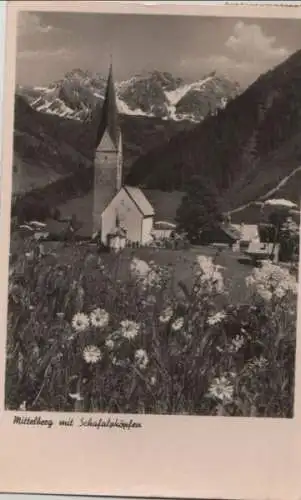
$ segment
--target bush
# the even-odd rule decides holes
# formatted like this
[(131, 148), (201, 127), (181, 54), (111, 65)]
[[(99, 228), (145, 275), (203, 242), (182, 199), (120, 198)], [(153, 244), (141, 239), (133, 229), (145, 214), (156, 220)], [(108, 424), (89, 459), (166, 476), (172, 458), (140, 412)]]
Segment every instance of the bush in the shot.
[(19, 224), (23, 224), (33, 220), (44, 221), (51, 216), (53, 212), (50, 206), (41, 198), (37, 196), (32, 195), (26, 199), (18, 201), (15, 208), (12, 213), (13, 216), (17, 218)]

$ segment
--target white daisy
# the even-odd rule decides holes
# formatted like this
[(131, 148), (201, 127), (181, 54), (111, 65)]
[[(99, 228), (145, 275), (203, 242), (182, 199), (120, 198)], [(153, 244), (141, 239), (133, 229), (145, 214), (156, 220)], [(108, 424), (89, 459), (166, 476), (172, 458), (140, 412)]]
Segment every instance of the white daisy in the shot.
[(232, 383), (224, 376), (223, 376), (219, 378), (215, 378), (209, 388), (208, 393), (209, 396), (220, 401), (220, 402), (227, 403), (231, 403), (233, 399), (234, 387)]
[(160, 316), (159, 315), (159, 320), (161, 323), (165, 323), (169, 322), (173, 315), (173, 311), (172, 307), (169, 306), (163, 311), (162, 312)]
[(219, 323), (226, 317), (226, 313), (224, 311), (220, 311), (213, 315), (208, 318), (208, 324), (211, 326), (215, 325)]
[(231, 352), (237, 352), (244, 344), (244, 337), (239, 335), (237, 335), (233, 338), (228, 350)]
[(83, 357), (86, 362), (90, 364), (92, 364), (96, 363), (102, 359), (102, 354), (100, 350), (97, 346), (91, 345), (90, 346), (86, 346), (83, 351)]
[(147, 367), (149, 360), (146, 351), (143, 349), (138, 349), (135, 353), (135, 361), (139, 369), (144, 369)]
[(129, 339), (133, 339), (138, 335), (139, 329), (140, 328), (139, 324), (133, 321), (129, 320), (124, 320), (120, 322), (121, 326), (121, 333), (123, 337)]
[(104, 328), (108, 325), (109, 321), (109, 314), (103, 309), (97, 308), (91, 313), (90, 318), (91, 323), (94, 327), (99, 328)]
[(87, 315), (83, 313), (79, 313), (75, 314), (72, 320), (72, 325), (75, 330), (79, 332), (82, 332), (86, 330), (89, 326), (89, 319)]
[(172, 324), (172, 328), (174, 331), (178, 331), (183, 327), (184, 323), (184, 318), (180, 317), (176, 319)]

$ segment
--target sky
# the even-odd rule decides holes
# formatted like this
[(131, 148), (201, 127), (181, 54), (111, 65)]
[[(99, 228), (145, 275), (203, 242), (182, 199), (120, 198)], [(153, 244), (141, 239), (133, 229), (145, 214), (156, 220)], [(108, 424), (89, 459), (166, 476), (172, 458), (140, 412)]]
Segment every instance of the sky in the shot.
[(248, 85), (264, 72), (280, 63), (301, 47), (301, 20), (287, 19), (246, 19), (196, 16), (168, 16), (128, 14), (103, 14), (44, 12), (21, 12), (18, 16), (16, 77), (17, 85), (47, 85), (62, 78), (66, 72), (77, 68), (107, 75), (111, 53), (113, 62), (115, 79), (120, 82), (142, 72), (154, 70), (166, 71), (190, 81), (200, 79), (209, 72), (215, 71), (237, 81), (244, 86)]

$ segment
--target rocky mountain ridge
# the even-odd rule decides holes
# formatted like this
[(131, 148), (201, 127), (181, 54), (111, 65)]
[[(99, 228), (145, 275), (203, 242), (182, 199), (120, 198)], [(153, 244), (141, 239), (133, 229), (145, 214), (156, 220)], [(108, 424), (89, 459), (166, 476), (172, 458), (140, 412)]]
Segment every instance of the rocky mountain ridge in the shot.
[[(165, 120), (199, 122), (209, 115), (224, 107), (242, 91), (239, 84), (213, 72), (202, 77), (198, 81), (190, 82), (174, 76), (167, 72), (154, 71), (144, 72), (125, 81), (116, 82), (117, 103), (120, 114), (126, 115), (159, 118)], [(96, 105), (103, 102), (107, 77), (78, 69), (67, 73), (61, 80), (44, 87), (17, 86), (16, 93), (24, 97), (33, 108), (38, 111), (70, 119), (83, 120), (88, 119)]]

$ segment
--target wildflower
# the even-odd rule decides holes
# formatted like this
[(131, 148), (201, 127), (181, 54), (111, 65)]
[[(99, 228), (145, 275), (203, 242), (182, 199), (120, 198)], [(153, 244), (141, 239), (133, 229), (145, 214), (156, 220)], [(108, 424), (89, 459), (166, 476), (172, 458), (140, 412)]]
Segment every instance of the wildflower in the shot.
[(33, 353), (34, 358), (39, 358), (40, 353), (40, 349), (39, 349), (38, 345), (35, 345), (33, 348), (32, 355)]
[(223, 403), (231, 403), (233, 400), (234, 387), (232, 383), (224, 376), (222, 376), (222, 377), (214, 379), (210, 387), (209, 388), (208, 394), (209, 396), (214, 398)]
[(173, 311), (172, 307), (167, 307), (163, 312), (162, 310), (161, 316), (160, 314), (159, 319), (161, 323), (165, 323), (169, 322), (173, 315)]
[(72, 399), (76, 400), (77, 401), (83, 401), (83, 397), (79, 394), (81, 393), (69, 393), (69, 397)]
[(91, 345), (86, 347), (85, 346), (83, 353), (83, 357), (86, 362), (90, 364), (92, 364), (96, 363), (102, 359), (102, 354), (100, 350), (97, 346)]
[(135, 361), (139, 369), (144, 369), (147, 367), (149, 360), (146, 351), (143, 349), (138, 349), (135, 353)]
[(109, 339), (106, 339), (105, 343), (106, 347), (110, 350), (113, 350), (115, 345), (114, 341), (112, 339), (108, 338)]
[(160, 284), (160, 274), (155, 267), (151, 268), (149, 264), (144, 261), (140, 259), (134, 258), (130, 265), (130, 270), (133, 275), (145, 289), (148, 286), (155, 286)]
[(223, 277), (220, 271), (223, 267), (219, 265), (214, 264), (212, 257), (208, 257), (201, 255), (197, 257), (197, 261), (201, 270), (201, 274), (199, 278), (201, 284), (205, 285), (211, 289), (212, 291), (213, 287), (217, 292), (221, 293), (224, 288), (224, 284)]
[(113, 356), (111, 360), (113, 365), (118, 366), (118, 361), (116, 356)]
[(72, 320), (72, 325), (75, 330), (79, 332), (82, 332), (86, 330), (89, 326), (89, 319), (87, 315), (83, 313), (79, 313), (75, 314)]
[(150, 385), (153, 386), (156, 384), (157, 380), (155, 376), (152, 376), (150, 379)]
[(208, 318), (208, 324), (211, 326), (215, 325), (219, 323), (226, 317), (226, 313), (224, 311), (220, 311), (213, 315)]
[(197, 255), (197, 261), (200, 267), (202, 272), (207, 275), (211, 274), (213, 269), (213, 262), (212, 257), (207, 257), (203, 255), (199, 255), (198, 257)]
[(144, 261), (135, 257), (135, 258), (132, 259), (130, 266), (130, 270), (132, 274), (136, 277), (145, 277), (150, 271), (150, 266)]
[(258, 358), (254, 358), (248, 363), (248, 367), (251, 369), (263, 369), (267, 368), (268, 364), (268, 363), (267, 359), (263, 356), (262, 355)]
[(263, 299), (268, 301), (272, 299), (273, 295), (278, 298), (282, 298), (289, 292), (296, 294), (297, 292), (297, 282), (295, 277), (290, 273), (288, 269), (285, 269), (280, 266), (267, 261), (263, 263), (261, 268), (255, 268), (251, 275), (246, 278), (246, 282), (247, 286), (255, 289), (258, 295), (260, 295)]
[(172, 328), (174, 331), (178, 331), (183, 327), (184, 323), (184, 318), (180, 317), (176, 319), (172, 324)]
[(19, 410), (22, 411), (26, 411), (26, 405), (27, 405), (26, 401), (23, 401), (19, 407)]
[(238, 352), (240, 348), (241, 349), (244, 344), (244, 340), (243, 336), (237, 335), (232, 339), (231, 345), (230, 343), (228, 350), (231, 352)]
[(104, 309), (96, 308), (90, 315), (90, 320), (92, 325), (97, 328), (103, 328), (107, 326), (109, 322), (109, 315)]
[(156, 297), (154, 295), (150, 295), (146, 297), (144, 304), (147, 306), (151, 306), (156, 304)]
[(127, 366), (127, 363), (128, 359), (126, 360), (121, 360), (116, 357), (117, 356), (112, 356), (111, 361), (113, 365), (119, 367), (123, 368)]
[(272, 298), (272, 292), (267, 289), (263, 286), (262, 285), (258, 285), (257, 288), (257, 292), (259, 296), (267, 302), (269, 302)]
[(124, 320), (120, 322), (121, 326), (121, 332), (122, 336), (130, 340), (130, 339), (134, 339), (137, 335), (140, 327), (139, 324), (133, 321), (128, 320)]

